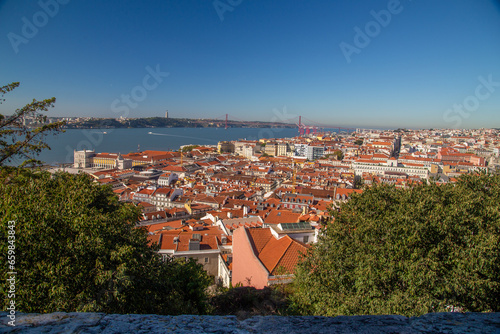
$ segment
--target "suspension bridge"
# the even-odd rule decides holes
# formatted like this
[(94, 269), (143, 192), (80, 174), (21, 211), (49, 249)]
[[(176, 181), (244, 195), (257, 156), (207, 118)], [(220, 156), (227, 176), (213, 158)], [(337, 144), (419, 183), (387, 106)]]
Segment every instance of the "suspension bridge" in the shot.
[[(292, 118), (287, 119), (283, 122), (267, 122), (272, 124), (277, 127), (284, 125), (295, 125), (297, 129), (300, 136), (309, 135), (316, 135), (319, 133), (323, 133), (327, 129), (335, 129), (339, 132), (345, 132), (354, 131), (355, 128), (344, 127), (340, 126), (332, 125), (321, 124), (312, 120), (306, 118), (302, 116), (296, 116)], [(225, 114), (220, 116), (215, 119), (221, 122), (220, 124), (221, 128), (223, 124), (225, 130), (231, 126), (231, 121), (242, 122), (251, 124), (253, 123), (257, 124), (262, 122), (254, 121), (248, 121), (242, 120), (232, 115), (228, 114)]]

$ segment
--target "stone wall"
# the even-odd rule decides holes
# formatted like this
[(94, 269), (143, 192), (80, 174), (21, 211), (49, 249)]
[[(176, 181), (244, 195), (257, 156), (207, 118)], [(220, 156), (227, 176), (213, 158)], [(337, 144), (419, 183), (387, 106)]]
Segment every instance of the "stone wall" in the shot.
[(422, 333), (500, 333), (500, 313), (436, 313), (410, 318), (402, 316), (371, 316), (301, 317), (258, 316), (239, 321), (235, 316), (194, 316), (190, 315), (174, 316), (142, 315), (123, 315), (95, 313), (84, 313), (16, 314), (16, 327), (7, 326), (9, 319), (6, 312), (0, 312), (0, 333), (180, 333), (264, 333), (268, 334), (277, 333), (284, 333), (288, 334), (299, 333), (401, 333), (409, 334)]

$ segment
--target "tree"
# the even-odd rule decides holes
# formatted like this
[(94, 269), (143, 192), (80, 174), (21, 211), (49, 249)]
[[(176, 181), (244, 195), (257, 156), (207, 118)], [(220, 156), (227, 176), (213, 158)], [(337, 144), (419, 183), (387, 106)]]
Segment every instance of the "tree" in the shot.
[(323, 234), (317, 244), (310, 249), (299, 265), (296, 273), (294, 301), (303, 312), (318, 315), (399, 314), (409, 316), (455, 309), (477, 312), (490, 311), (499, 312), (500, 305), (500, 175), (465, 175), (455, 184), (438, 185), (433, 183), (413, 186), (407, 190), (385, 185), (376, 185), (367, 189), (361, 194), (354, 194), (350, 201), (341, 205), (340, 212), (331, 212), (335, 219), (322, 230)]
[(336, 158), (336, 159), (340, 161), (343, 160), (344, 156), (344, 153), (340, 150), (336, 150), (336, 152), (335, 150), (333, 154)]
[(198, 148), (200, 146), (198, 145), (187, 145), (189, 146), (185, 146), (182, 148), (182, 152), (186, 153), (190, 152), (194, 149)]
[(362, 189), (364, 185), (364, 181), (362, 177), (360, 176), (356, 176), (354, 177), (354, 181), (353, 188), (356, 189)]
[(364, 141), (362, 140), (364, 139), (356, 139), (358, 140), (354, 141), (354, 144), (360, 146), (362, 145)]
[[(56, 98), (52, 98), (40, 101), (34, 100), (22, 108), (15, 111), (12, 115), (8, 116), (0, 114), (0, 166), (16, 161), (18, 159), (24, 160), (20, 165), (38, 165), (42, 162), (34, 158), (44, 149), (51, 149), (43, 140), (43, 137), (50, 133), (58, 133), (65, 122), (58, 122), (46, 124), (47, 117), (40, 113), (46, 111), (54, 105)], [(3, 98), (5, 94), (13, 90), (19, 86), (19, 82), (16, 82), (0, 87), (0, 103), (6, 100)], [(32, 120), (33, 124), (40, 124), (40, 126), (31, 128), (24, 122), (27, 118)]]
[[(85, 174), (71, 175), (67, 173), (50, 174), (46, 172), (14, 175), (9, 173), (9, 183), (4, 172), (0, 180), (0, 214), (2, 227), (0, 237), (7, 241), (7, 228), (9, 220), (15, 222), (16, 310), (24, 312), (104, 312), (109, 313), (202, 314), (206, 312), (207, 302), (205, 291), (211, 280), (201, 266), (193, 260), (179, 261), (168, 258), (164, 260), (157, 252), (158, 247), (149, 245), (146, 230), (134, 227), (140, 212), (132, 205), (119, 202), (109, 186), (101, 186)], [(6, 265), (2, 265), (1, 294), (6, 297), (6, 278), (10, 277)], [(2, 242), (0, 247), (1, 253), (7, 255), (7, 242)]]

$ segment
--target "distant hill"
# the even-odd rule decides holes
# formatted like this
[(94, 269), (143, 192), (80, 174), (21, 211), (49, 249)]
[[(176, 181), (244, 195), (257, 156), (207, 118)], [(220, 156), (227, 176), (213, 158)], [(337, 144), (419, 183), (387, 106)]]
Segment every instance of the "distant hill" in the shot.
[[(119, 120), (121, 119), (107, 118), (93, 118), (80, 121), (71, 121), (66, 124), (65, 128), (153, 128), (176, 127), (187, 127), (191, 128), (212, 127), (225, 128), (225, 120), (209, 119), (168, 118), (158, 117), (151, 117), (149, 118), (138, 118)], [(237, 128), (267, 128), (271, 127), (288, 128), (293, 128), (297, 125), (288, 123), (249, 121), (238, 121), (228, 120), (228, 127)]]

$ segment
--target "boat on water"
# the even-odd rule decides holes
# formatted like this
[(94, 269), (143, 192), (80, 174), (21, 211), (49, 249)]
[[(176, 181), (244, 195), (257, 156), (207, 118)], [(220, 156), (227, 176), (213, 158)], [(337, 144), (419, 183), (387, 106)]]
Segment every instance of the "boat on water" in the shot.
[(107, 134), (108, 133), (104, 131), (103, 134)]
[(148, 132), (148, 134), (153, 134), (153, 132)]

